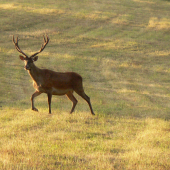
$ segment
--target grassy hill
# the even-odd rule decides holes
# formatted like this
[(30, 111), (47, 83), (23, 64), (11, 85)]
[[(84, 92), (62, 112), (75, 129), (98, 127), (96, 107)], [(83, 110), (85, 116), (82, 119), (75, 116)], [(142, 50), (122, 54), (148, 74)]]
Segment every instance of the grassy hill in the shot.
[[(170, 51), (170, 0), (95, 0), (91, 1), (83, 0), (61, 1), (51, 0), (7, 1), (0, 1), (0, 103), (0, 169), (8, 170), (19, 169), (37, 169), (119, 169), (170, 169), (170, 75), (169, 61)], [(48, 34), (50, 41), (46, 48), (40, 55), (36, 65), (41, 68), (46, 68), (56, 71), (74, 71), (82, 75), (86, 94), (90, 96), (93, 108), (97, 116), (92, 116), (86, 102), (75, 94), (79, 102), (74, 113), (70, 116), (71, 102), (64, 96), (52, 96), (52, 115), (48, 115), (47, 95), (43, 94), (35, 99), (35, 106), (39, 109), (38, 113), (31, 110), (31, 103), (30, 98), (34, 90), (31, 79), (24, 67), (12, 42), (12, 35), (19, 36), (19, 45), (24, 52), (29, 55), (39, 50), (43, 41), (43, 34)]]

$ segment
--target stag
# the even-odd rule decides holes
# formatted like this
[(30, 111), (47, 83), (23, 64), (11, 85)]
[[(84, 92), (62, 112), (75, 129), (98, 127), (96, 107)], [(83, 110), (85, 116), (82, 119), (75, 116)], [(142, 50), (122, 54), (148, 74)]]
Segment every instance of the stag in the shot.
[(38, 60), (38, 56), (37, 55), (42, 52), (45, 48), (49, 41), (49, 38), (46, 34), (46, 37), (44, 36), (43, 35), (44, 41), (40, 50), (29, 57), (21, 50), (18, 44), (18, 36), (15, 41), (14, 35), (13, 38), (13, 42), (17, 51), (23, 55), (19, 56), (22, 61), (24, 61), (25, 65), (24, 67), (26, 71), (27, 70), (33, 81), (33, 87), (35, 88), (35, 92), (32, 95), (31, 100), (31, 104), (32, 110), (37, 111), (39, 110), (34, 106), (34, 98), (38, 96), (42, 93), (46, 93), (48, 97), (49, 114), (51, 114), (51, 105), (52, 95), (66, 95), (72, 102), (72, 108), (70, 112), (71, 113), (73, 112), (76, 106), (78, 101), (77, 100), (74, 96), (73, 93), (74, 91), (84, 99), (88, 104), (90, 108), (92, 116), (93, 115), (95, 115), (93, 111), (92, 106), (90, 100), (90, 98), (85, 94), (82, 83), (82, 77), (78, 74), (74, 72), (56, 72), (51, 70), (38, 68), (34, 63), (34, 62)]

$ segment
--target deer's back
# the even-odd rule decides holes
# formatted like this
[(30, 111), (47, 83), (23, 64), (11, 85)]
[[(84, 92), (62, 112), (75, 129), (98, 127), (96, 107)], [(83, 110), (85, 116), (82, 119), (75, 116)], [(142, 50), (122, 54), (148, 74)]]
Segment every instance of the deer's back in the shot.
[(77, 83), (81, 83), (82, 81), (82, 77), (78, 74), (74, 72), (56, 72), (51, 70), (45, 69), (41, 70), (44, 72), (44, 80), (46, 85), (47, 83), (47, 86), (53, 86), (55, 88), (67, 88), (69, 87), (73, 88)]

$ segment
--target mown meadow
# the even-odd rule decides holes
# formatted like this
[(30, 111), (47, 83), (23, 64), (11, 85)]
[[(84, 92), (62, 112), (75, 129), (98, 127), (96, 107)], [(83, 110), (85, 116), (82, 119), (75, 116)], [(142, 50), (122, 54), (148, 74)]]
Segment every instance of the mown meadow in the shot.
[[(170, 53), (170, 0), (164, 0), (80, 0), (65, 0), (61, 1), (51, 0), (26, 0), (10, 0), (6, 1), (2, 0), (0, 4), (0, 127), (0, 169), (7, 170), (39, 170), (68, 169), (72, 170), (79, 169), (94, 169), (98, 170), (107, 169), (117, 169), (121, 170), (128, 169), (141, 170), (170, 169), (170, 63), (169, 59)], [(13, 35), (18, 36), (20, 48), (29, 56), (40, 49), (45, 34), (49, 35), (50, 41), (46, 48), (39, 56), (36, 66), (62, 72), (73, 71), (82, 75), (86, 94), (90, 96), (92, 105), (96, 115), (92, 116), (87, 104), (82, 98), (75, 94), (78, 101), (74, 114), (69, 114), (72, 104), (65, 96), (52, 96), (52, 115), (48, 114), (47, 94), (42, 94), (35, 99), (35, 106), (39, 109), (39, 113), (32, 111), (30, 98), (34, 91), (31, 78), (24, 69), (24, 63), (18, 58), (19, 54), (14, 47), (12, 40)]]

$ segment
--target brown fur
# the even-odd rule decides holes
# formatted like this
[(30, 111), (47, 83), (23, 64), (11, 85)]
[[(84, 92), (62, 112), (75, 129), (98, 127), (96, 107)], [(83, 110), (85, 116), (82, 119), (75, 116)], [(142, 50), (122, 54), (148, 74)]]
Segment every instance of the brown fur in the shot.
[(13, 41), (17, 50), (18, 51), (24, 55), (26, 57), (20, 56), (18, 57), (25, 62), (25, 69), (27, 70), (33, 81), (33, 85), (36, 91), (32, 94), (31, 100), (32, 110), (37, 111), (39, 110), (34, 106), (34, 98), (41, 94), (42, 93), (46, 93), (48, 97), (49, 113), (51, 113), (51, 103), (52, 95), (65, 95), (71, 100), (73, 104), (72, 108), (70, 112), (71, 113), (73, 112), (78, 101), (77, 100), (74, 96), (73, 93), (74, 91), (84, 99), (88, 104), (90, 108), (92, 116), (93, 115), (95, 115), (92, 108), (90, 100), (90, 98), (85, 94), (82, 83), (82, 77), (78, 74), (74, 72), (64, 72), (66, 73), (59, 72), (55, 72), (51, 70), (45, 69), (41, 69), (35, 66), (34, 62), (38, 60), (38, 56), (35, 56), (39, 53), (42, 52), (45, 47), (49, 41), (48, 35), (46, 40), (44, 36), (44, 44), (41, 48), (40, 51), (29, 57), (23, 52), (21, 50), (18, 45), (18, 38), (17, 38), (15, 43), (14, 37), (13, 36)]

